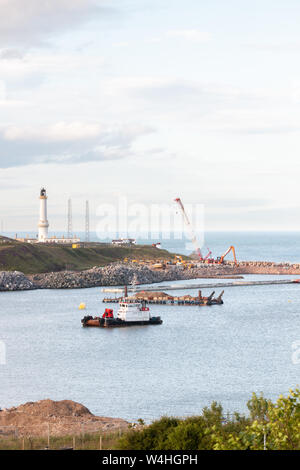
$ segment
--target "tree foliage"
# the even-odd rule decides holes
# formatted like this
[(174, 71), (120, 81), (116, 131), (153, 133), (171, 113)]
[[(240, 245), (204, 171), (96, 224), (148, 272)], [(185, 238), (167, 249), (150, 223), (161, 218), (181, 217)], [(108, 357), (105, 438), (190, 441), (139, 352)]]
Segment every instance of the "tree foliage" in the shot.
[(249, 411), (249, 417), (236, 413), (232, 416), (225, 416), (221, 405), (213, 402), (211, 407), (203, 408), (202, 415), (184, 419), (164, 417), (141, 429), (128, 431), (120, 440), (118, 444), (118, 449), (125, 450), (207, 450), (300, 450), (300, 389), (290, 391), (287, 397), (280, 396), (275, 403), (266, 399), (262, 395), (253, 394), (247, 404)]
[(291, 390), (287, 398), (281, 395), (275, 403), (264, 399), (262, 395), (258, 397), (254, 394), (248, 403), (248, 407), (250, 411), (251, 423), (238, 433), (230, 433), (226, 438), (218, 432), (215, 432), (215, 444), (213, 448), (217, 450), (233, 449), (248, 450), (300, 450), (300, 389)]

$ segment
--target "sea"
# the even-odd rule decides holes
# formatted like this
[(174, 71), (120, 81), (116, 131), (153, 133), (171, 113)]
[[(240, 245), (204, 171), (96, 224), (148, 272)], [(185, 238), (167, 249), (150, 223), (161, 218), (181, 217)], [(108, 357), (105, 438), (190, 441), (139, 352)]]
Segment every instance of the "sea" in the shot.
[[(102, 301), (105, 294), (101, 288), (73, 290), (40, 290), (24, 292), (0, 292), (0, 409), (28, 402), (49, 398), (55, 400), (70, 399), (83, 404), (98, 415), (124, 418), (132, 422), (140, 418), (150, 422), (164, 415), (184, 417), (201, 413), (202, 409), (215, 401), (222, 404), (225, 413), (247, 413), (247, 403), (253, 392), (262, 393), (272, 400), (300, 383), (300, 284), (284, 284), (225, 288), (224, 304), (208, 307), (151, 306), (152, 315), (161, 315), (164, 324), (160, 325), (107, 330), (82, 328), (80, 320), (84, 314), (100, 315), (105, 307)], [(238, 259), (300, 262), (299, 233), (207, 233), (205, 245), (218, 257), (231, 245), (235, 246)], [(188, 253), (190, 249), (185, 240), (159, 238), (154, 240), (144, 239), (138, 243), (162, 242), (162, 247), (174, 252)], [(279, 276), (260, 275), (246, 275), (245, 280), (279, 279)], [(87, 310), (81, 312), (78, 307), (84, 301)], [(204, 295), (211, 293), (212, 288), (202, 289)], [(215, 287), (216, 295), (221, 292), (222, 287)], [(280, 276), (289, 280), (298, 276)], [(209, 284), (212, 279), (200, 281)], [(178, 289), (178, 294), (188, 293)], [(183, 283), (196, 283), (192, 280)]]

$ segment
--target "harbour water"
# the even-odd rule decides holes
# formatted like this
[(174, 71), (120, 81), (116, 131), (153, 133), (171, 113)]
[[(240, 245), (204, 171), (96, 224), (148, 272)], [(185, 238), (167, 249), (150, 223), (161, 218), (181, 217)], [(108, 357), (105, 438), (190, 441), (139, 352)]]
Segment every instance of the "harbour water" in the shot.
[[(226, 411), (246, 411), (245, 404), (253, 391), (262, 392), (268, 397), (274, 398), (299, 384), (300, 365), (292, 361), (293, 344), (300, 339), (299, 317), (300, 307), (300, 288), (298, 284), (225, 288), (224, 305), (208, 307), (180, 307), (152, 306), (152, 313), (162, 316), (164, 323), (160, 326), (135, 327), (120, 329), (83, 329), (79, 321), (84, 314), (101, 314), (105, 306), (101, 301), (104, 295), (99, 288), (79, 290), (44, 290), (24, 292), (0, 293), (0, 340), (6, 344), (6, 364), (0, 366), (0, 408), (8, 407), (45, 398), (75, 400), (87, 406), (95, 414), (124, 418), (131, 421), (141, 418), (150, 421), (165, 414), (181, 416), (200, 413), (202, 408), (215, 400), (222, 403)], [(270, 279), (276, 276), (245, 276), (245, 279)], [(87, 312), (77, 310), (81, 301), (87, 304)]]

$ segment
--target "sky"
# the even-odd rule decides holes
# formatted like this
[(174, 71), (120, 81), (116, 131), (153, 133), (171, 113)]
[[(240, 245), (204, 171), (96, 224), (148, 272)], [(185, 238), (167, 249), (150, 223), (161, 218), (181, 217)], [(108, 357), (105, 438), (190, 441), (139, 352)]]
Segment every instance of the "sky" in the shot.
[(35, 231), (38, 220), (38, 197), (41, 186), (47, 187), (50, 230), (66, 230), (67, 199), (72, 198), (75, 230), (84, 230), (84, 201), (89, 199), (92, 229), (96, 228), (102, 204), (118, 204), (119, 198), (127, 198), (128, 205), (171, 204), (176, 196), (189, 205), (204, 204), (205, 230), (300, 230), (299, 203), (300, 71), (300, 2), (296, 0), (62, 0), (0, 0), (0, 217), (5, 231)]

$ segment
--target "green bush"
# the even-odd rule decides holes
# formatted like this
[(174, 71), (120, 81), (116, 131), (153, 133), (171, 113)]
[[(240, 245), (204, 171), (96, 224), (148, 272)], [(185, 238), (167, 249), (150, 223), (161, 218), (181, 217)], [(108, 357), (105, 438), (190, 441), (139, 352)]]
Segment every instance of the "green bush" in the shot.
[(297, 388), (286, 397), (280, 396), (275, 404), (261, 396), (254, 394), (247, 404), (250, 413), (249, 417), (238, 414), (224, 416), (221, 405), (214, 402), (210, 408), (204, 408), (201, 416), (190, 417), (185, 419), (163, 417), (146, 427), (128, 432), (119, 441), (116, 448), (123, 450), (248, 450), (300, 450), (300, 392)]

